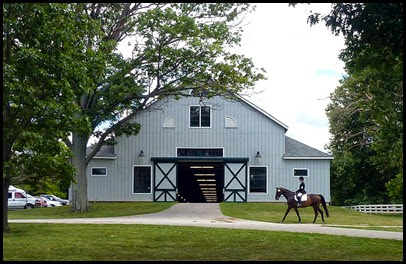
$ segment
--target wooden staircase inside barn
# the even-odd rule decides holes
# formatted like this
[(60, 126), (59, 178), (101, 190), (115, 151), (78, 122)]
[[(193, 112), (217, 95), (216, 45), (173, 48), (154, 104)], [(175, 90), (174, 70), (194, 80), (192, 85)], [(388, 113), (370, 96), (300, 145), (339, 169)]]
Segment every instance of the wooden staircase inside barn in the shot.
[(220, 202), (219, 196), (219, 192), (221, 183), (219, 183), (219, 177), (221, 177), (222, 170), (222, 166), (220, 164), (206, 163), (191, 163), (187, 164), (184, 164), (181, 170), (180, 169), (181, 176), (179, 188), (178, 199), (179, 202), (194, 203), (198, 202), (199, 203), (203, 202), (212, 203)]
[(217, 195), (217, 187), (216, 174), (211, 171), (215, 167), (211, 166), (191, 166), (191, 168), (198, 169), (193, 175), (195, 179), (200, 191), (203, 198), (206, 202), (218, 202)]

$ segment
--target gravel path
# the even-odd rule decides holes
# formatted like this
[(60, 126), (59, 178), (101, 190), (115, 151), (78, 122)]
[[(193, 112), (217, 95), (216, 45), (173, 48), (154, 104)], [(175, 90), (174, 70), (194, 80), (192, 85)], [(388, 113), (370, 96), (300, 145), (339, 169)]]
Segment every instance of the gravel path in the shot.
[(382, 231), (326, 227), (319, 224), (294, 224), (272, 223), (239, 219), (226, 216), (222, 214), (218, 203), (178, 203), (168, 209), (161, 212), (141, 215), (131, 216), (92, 218), (49, 219), (10, 220), (9, 223), (52, 223), (75, 224), (141, 224), (164, 225), (209, 227), (260, 230), (293, 232), (314, 233), (336, 235), (341, 235), (359, 237), (375, 238), (403, 240), (403, 232), (396, 232)]

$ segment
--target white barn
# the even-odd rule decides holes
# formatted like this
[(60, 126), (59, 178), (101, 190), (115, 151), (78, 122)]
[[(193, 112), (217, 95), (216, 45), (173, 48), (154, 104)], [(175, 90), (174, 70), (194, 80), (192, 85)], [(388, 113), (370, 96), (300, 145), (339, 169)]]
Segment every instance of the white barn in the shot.
[[(218, 96), (201, 101), (199, 97), (184, 97), (178, 100), (167, 98), (157, 101), (151, 108), (140, 113), (128, 122), (136, 122), (141, 124), (141, 130), (138, 135), (128, 137), (124, 135), (115, 139), (118, 143), (114, 146), (104, 146), (90, 162), (87, 169), (88, 187), (88, 196), (90, 201), (168, 201), (191, 202), (271, 202), (275, 201), (275, 186), (284, 187), (294, 191), (299, 187), (298, 176), (304, 176), (306, 184), (306, 192), (322, 194), (328, 203), (330, 199), (330, 162), (333, 157), (286, 136), (287, 126), (274, 117), (245, 99), (241, 98), (235, 101), (229, 101)], [(92, 147), (88, 147), (89, 154)]]

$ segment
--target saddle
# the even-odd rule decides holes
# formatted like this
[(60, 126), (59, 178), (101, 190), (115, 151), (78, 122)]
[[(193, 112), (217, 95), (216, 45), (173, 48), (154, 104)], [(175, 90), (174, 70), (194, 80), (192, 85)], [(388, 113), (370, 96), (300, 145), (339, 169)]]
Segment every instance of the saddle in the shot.
[[(301, 201), (307, 201), (307, 194), (302, 194), (304, 195), (299, 196), (301, 199)], [(298, 201), (298, 196), (296, 194), (294, 197), (295, 201)]]

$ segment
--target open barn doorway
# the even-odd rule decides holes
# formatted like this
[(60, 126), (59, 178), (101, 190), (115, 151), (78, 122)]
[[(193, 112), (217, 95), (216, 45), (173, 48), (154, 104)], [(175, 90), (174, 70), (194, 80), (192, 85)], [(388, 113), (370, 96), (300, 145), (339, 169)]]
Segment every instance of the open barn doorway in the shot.
[(224, 198), (223, 190), (224, 186), (224, 167), (223, 162), (179, 162), (177, 173), (178, 182), (177, 180), (178, 190), (178, 202), (200, 203), (211, 202), (216, 202), (214, 203), (222, 202)]

